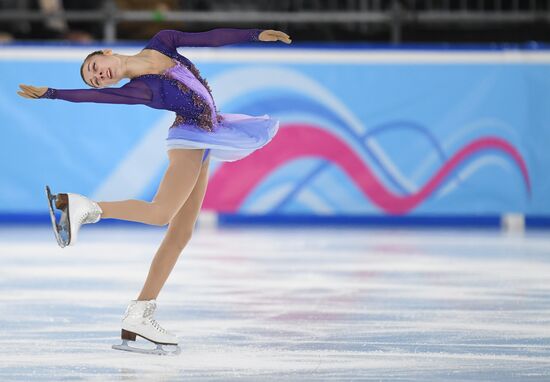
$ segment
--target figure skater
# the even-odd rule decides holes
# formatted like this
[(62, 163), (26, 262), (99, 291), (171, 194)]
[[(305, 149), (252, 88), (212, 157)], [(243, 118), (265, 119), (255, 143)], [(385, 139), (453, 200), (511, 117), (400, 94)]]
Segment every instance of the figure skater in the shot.
[[(197, 33), (161, 29), (140, 52), (134, 55), (115, 54), (109, 49), (92, 52), (83, 61), (80, 71), (83, 81), (94, 89), (59, 89), (21, 85), (18, 94), (26, 98), (60, 99), (72, 102), (87, 102), (125, 104), (142, 104), (152, 108), (169, 110), (176, 113), (175, 121), (168, 130), (166, 145), (169, 164), (152, 201), (132, 200), (95, 202), (82, 195), (70, 193), (51, 194), (48, 185), (46, 188), (54, 232), (61, 247), (75, 244), (80, 226), (108, 218), (131, 221), (160, 226), (169, 225), (166, 234), (152, 262), (144, 285), (138, 298), (130, 301), (122, 320), (121, 345), (112, 345), (116, 349), (161, 354), (179, 354), (178, 338), (160, 326), (153, 316), (157, 297), (183, 249), (191, 238), (207, 186), (210, 157), (222, 161), (233, 161), (241, 159), (268, 143), (278, 131), (279, 122), (266, 114), (262, 116), (222, 113), (217, 110), (208, 84), (191, 61), (177, 52), (179, 46), (219, 46), (250, 41), (280, 41), (290, 44), (292, 40), (286, 33), (274, 30), (219, 28)], [(128, 341), (135, 341), (137, 335), (157, 345), (151, 350), (128, 346)], [(129, 77), (129, 82), (119, 88), (107, 87)], [(61, 213), (61, 218), (56, 222), (52, 202)], [(171, 345), (172, 351), (165, 350), (161, 345)]]

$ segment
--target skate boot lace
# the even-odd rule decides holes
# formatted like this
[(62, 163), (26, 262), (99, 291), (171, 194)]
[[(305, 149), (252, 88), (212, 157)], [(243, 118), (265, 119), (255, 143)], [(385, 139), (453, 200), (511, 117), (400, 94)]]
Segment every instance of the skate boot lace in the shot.
[(144, 318), (148, 319), (155, 329), (163, 333), (167, 333), (167, 331), (159, 325), (159, 324), (152, 316), (153, 312), (156, 306), (152, 304), (148, 304), (145, 309), (144, 314)]
[(88, 213), (86, 213), (82, 215), (79, 218), (79, 225), (85, 224), (83, 223), (87, 220), (88, 216)]
[(94, 209), (93, 211), (89, 211), (85, 213), (80, 216), (78, 221), (80, 225), (91, 222), (96, 220), (100, 212), (99, 211), (99, 210)]

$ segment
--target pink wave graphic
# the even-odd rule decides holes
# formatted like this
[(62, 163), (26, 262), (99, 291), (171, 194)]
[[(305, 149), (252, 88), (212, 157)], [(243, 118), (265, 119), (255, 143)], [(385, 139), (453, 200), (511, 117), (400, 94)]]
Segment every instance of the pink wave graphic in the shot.
[(388, 214), (405, 214), (431, 195), (452, 171), (471, 155), (481, 151), (495, 149), (506, 153), (515, 161), (521, 172), (529, 194), (531, 193), (531, 185), (526, 164), (518, 151), (510, 143), (498, 137), (489, 136), (476, 139), (462, 148), (443, 164), (427, 183), (417, 192), (409, 195), (397, 195), (383, 185), (374, 173), (352, 149), (340, 138), (321, 128), (306, 124), (287, 124), (280, 127), (276, 136), (265, 146), (239, 161), (223, 163), (210, 180), (203, 204), (204, 209), (215, 209), (220, 212), (237, 212), (247, 196), (263, 179), (280, 166), (292, 160), (310, 156), (323, 158), (340, 167), (370, 200)]

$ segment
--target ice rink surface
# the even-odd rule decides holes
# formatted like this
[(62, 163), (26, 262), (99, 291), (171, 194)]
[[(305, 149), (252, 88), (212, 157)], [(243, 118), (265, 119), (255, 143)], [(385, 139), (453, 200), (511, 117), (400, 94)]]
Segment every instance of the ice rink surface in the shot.
[(111, 349), (111, 344), (120, 343), (120, 321), (129, 300), (137, 298), (166, 227), (99, 225), (83, 226), (75, 248), (58, 248), (50, 226), (0, 226), (0, 381), (83, 381), (285, 380), (308, 381), (314, 380), (463, 381), (479, 380), (510, 381), (550, 381), (550, 232), (509, 235), (495, 231), (381, 230), (362, 228), (272, 228), (246, 227), (217, 229), (198, 227), (158, 298), (155, 317), (163, 327), (179, 336), (182, 352), (178, 357), (128, 353)]

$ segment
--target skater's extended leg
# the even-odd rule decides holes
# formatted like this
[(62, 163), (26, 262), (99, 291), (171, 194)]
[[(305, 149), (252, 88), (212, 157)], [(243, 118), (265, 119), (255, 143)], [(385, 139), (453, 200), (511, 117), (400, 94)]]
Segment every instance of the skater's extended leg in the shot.
[(169, 222), (188, 198), (194, 187), (200, 173), (202, 157), (205, 149), (176, 149), (168, 151), (169, 164), (160, 184), (156, 194), (151, 202), (139, 200), (130, 200), (107, 202), (97, 202), (103, 211), (101, 218), (111, 218), (139, 222), (152, 225), (157, 225), (162, 226), (168, 224)]
[(199, 177), (191, 194), (187, 200), (170, 222), (164, 238), (152, 262), (146, 281), (140, 294), (137, 300), (143, 300), (156, 299), (160, 291), (172, 270), (180, 254), (190, 239), (203, 201), (207, 186), (208, 178), (208, 166), (210, 158), (208, 157), (203, 164), (200, 173)]

